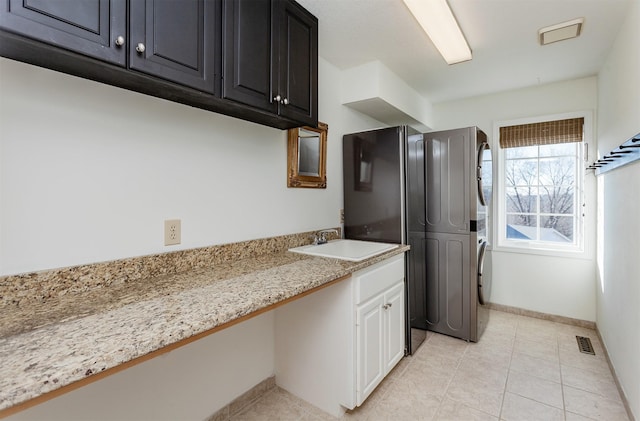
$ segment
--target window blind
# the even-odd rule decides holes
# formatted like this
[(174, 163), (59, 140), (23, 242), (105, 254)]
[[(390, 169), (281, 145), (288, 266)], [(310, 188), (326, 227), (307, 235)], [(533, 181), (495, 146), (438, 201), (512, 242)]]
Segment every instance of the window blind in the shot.
[(511, 126), (500, 127), (500, 148), (508, 148), (566, 143), (579, 142), (583, 142), (583, 132), (584, 118), (579, 118), (551, 121)]

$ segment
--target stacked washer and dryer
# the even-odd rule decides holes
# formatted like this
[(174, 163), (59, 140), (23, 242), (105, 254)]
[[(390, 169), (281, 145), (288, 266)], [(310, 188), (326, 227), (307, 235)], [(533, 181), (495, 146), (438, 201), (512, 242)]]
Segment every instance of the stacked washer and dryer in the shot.
[(430, 330), (470, 341), (478, 341), (488, 321), (490, 293), (490, 248), (487, 241), (492, 175), (491, 154), (486, 135), (476, 127), (426, 133), (419, 133), (406, 125), (343, 135), (344, 200), (344, 237), (351, 239), (400, 243), (412, 245), (406, 260), (407, 353), (411, 354), (425, 338), (425, 331)]
[(478, 341), (488, 322), (489, 312), (487, 306), (490, 298), (491, 278), (491, 261), (487, 235), (489, 207), (492, 191), (492, 166), (491, 153), (485, 133), (475, 127), (424, 134), (424, 188), (426, 197), (425, 226), (425, 251), (427, 294), (427, 315), (426, 320), (428, 329), (470, 341)]

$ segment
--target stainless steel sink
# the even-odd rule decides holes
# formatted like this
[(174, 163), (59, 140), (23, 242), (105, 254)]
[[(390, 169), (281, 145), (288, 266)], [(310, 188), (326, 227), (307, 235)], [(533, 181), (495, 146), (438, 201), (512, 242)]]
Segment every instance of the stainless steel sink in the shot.
[(393, 249), (399, 246), (398, 244), (381, 243), (355, 240), (341, 239), (331, 241), (327, 243), (319, 245), (309, 245), (288, 249), (292, 252), (315, 256), (331, 258), (357, 262), (373, 257)]

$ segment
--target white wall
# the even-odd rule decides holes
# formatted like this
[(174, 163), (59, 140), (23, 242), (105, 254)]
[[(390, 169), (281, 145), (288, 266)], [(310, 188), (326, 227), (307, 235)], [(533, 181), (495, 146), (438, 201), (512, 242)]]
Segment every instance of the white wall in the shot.
[[(290, 189), (286, 187), (286, 132), (0, 58), (0, 276), (265, 237), (337, 226), (342, 205), (342, 133), (378, 127), (382, 124), (339, 104), (339, 71), (320, 58), (319, 81), (319, 119), (329, 124), (327, 160), (328, 189)], [(41, 405), (26, 413), (36, 418), (97, 418), (89, 409), (98, 407), (105, 419), (123, 419), (134, 404), (141, 419), (198, 419), (212, 414), (224, 404), (274, 372), (273, 346), (274, 324), (270, 315), (256, 323), (238, 324), (228, 336), (224, 331), (171, 353)], [(182, 218), (182, 245), (163, 247), (163, 220), (170, 218)], [(195, 375), (203, 366), (203, 376)]]
[[(598, 176), (599, 215), (598, 220), (598, 276), (597, 299), (597, 324), (620, 382), (635, 418), (640, 420), (640, 317), (640, 222), (638, 218), (640, 207), (640, 162)], [(631, 137), (640, 133), (640, 60), (640, 34), (637, 30), (637, 23), (640, 19), (640, 0), (635, 0), (613, 48), (599, 76), (598, 83), (599, 90), (598, 149), (601, 155), (606, 154)]]
[[(594, 176), (588, 174), (585, 181), (586, 216), (585, 221), (585, 251), (577, 258), (561, 258), (554, 256), (515, 253), (503, 250), (493, 250), (493, 284), (490, 302), (551, 314), (591, 321), (595, 321), (595, 245), (596, 197)], [(434, 121), (438, 124), (433, 130), (440, 130), (477, 125), (488, 135), (496, 159), (497, 139), (493, 139), (495, 122), (580, 111), (595, 111), (597, 104), (597, 81), (595, 77), (581, 79), (539, 86), (461, 100), (434, 104)]]
[[(332, 90), (335, 70), (321, 60), (319, 117), (329, 125), (327, 189), (291, 189), (286, 187), (286, 132), (24, 64), (0, 57), (0, 275), (11, 274), (286, 234), (338, 225), (342, 202), (341, 137), (343, 132), (380, 125), (338, 104), (339, 93)], [(163, 246), (163, 220), (178, 217), (182, 220), (182, 245), (170, 247)]]

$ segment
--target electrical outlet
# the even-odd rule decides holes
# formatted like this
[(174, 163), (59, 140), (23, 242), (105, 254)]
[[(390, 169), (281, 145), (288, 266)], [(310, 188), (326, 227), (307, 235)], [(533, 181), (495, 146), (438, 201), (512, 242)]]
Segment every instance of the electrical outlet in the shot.
[(176, 245), (181, 243), (181, 223), (180, 219), (174, 219), (170, 220), (164, 220), (164, 242), (165, 246), (172, 245)]
[(340, 209), (340, 223), (344, 224), (344, 209)]

